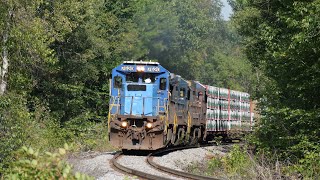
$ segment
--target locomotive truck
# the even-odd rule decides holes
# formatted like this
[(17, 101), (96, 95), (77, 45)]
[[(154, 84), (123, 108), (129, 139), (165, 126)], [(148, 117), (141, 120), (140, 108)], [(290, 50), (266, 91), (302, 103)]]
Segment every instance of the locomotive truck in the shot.
[(109, 140), (112, 145), (121, 149), (128, 150), (136, 149), (145, 150), (153, 150), (169, 146), (192, 144), (211, 140), (216, 136), (221, 136), (226, 137), (232, 132), (244, 132), (251, 131), (253, 126), (253, 119), (252, 106), (250, 102), (250, 97), (248, 93), (240, 92), (208, 85), (204, 85), (197, 81), (183, 79), (181, 76), (171, 73), (163, 67), (158, 62), (134, 61), (126, 61), (112, 70), (112, 78), (110, 81), (110, 98), (108, 120), (108, 130)]

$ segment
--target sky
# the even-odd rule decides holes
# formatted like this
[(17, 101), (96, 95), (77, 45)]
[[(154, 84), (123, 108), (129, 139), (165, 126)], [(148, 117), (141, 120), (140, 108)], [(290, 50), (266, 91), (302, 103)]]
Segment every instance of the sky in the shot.
[(231, 6), (228, 4), (227, 0), (221, 0), (223, 4), (222, 13), (221, 13), (224, 20), (229, 20), (230, 16), (231, 16), (232, 12)]

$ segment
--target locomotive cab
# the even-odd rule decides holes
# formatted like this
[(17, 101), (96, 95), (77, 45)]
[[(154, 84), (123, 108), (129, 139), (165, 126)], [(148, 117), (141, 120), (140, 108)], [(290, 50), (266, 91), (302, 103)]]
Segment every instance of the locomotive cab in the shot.
[(124, 149), (157, 149), (163, 147), (163, 132), (167, 111), (168, 91), (169, 81), (168, 83), (169, 72), (157, 63), (153, 62), (127, 61), (112, 70), (112, 78), (110, 86), (110, 100), (108, 126), (109, 126), (109, 138), (112, 145)]

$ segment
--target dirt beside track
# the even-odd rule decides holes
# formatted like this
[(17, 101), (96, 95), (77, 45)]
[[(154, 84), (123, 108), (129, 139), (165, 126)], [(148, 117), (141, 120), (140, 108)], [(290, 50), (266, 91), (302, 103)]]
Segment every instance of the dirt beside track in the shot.
[(115, 171), (110, 163), (110, 161), (113, 157), (114, 156), (114, 152), (106, 152), (102, 153), (92, 152), (84, 152), (86, 153), (81, 153), (68, 158), (67, 162), (73, 166), (73, 171), (75, 172), (79, 172), (87, 174), (95, 178), (95, 179), (104, 180), (110, 179), (115, 180), (122, 180), (125, 178), (130, 176), (126, 175), (125, 175), (117, 171)]

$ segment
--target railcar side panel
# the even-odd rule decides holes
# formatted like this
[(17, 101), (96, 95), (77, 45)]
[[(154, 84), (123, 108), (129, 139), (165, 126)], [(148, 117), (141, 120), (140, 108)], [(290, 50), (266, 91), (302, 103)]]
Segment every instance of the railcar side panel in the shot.
[(250, 95), (247, 93), (232, 90), (213, 86), (207, 86), (206, 92), (208, 97), (207, 104), (207, 119), (206, 128), (207, 132), (212, 133), (226, 133), (234, 131), (251, 131), (254, 124), (253, 118), (253, 114), (250, 107), (251, 106), (250, 99)]

